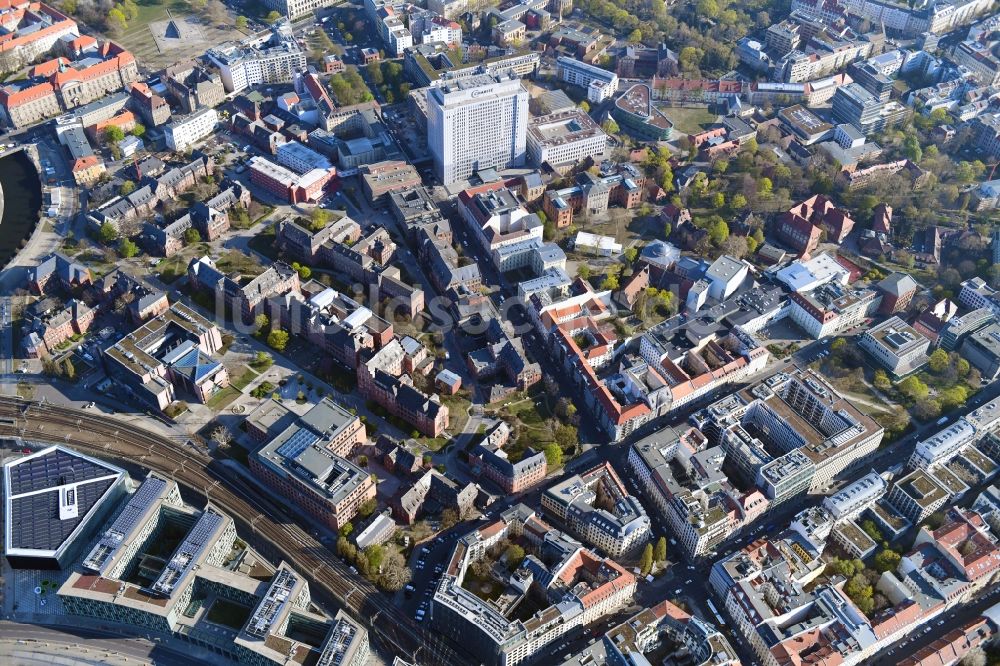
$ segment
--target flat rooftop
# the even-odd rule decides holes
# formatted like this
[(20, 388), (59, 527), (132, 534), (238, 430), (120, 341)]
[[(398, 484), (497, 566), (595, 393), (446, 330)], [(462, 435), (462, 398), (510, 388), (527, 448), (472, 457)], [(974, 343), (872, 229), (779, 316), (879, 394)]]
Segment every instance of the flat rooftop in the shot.
[(866, 334), (873, 338), (882, 346), (898, 354), (927, 343), (927, 339), (898, 317), (894, 317), (868, 330)]
[(896, 482), (896, 487), (910, 497), (920, 506), (927, 507), (947, 497), (946, 491), (923, 470), (917, 470)]
[(588, 114), (578, 107), (572, 109), (534, 118), (529, 122), (528, 131), (535, 140), (544, 145), (557, 145), (602, 135), (604, 133)]
[(615, 103), (616, 107), (626, 112), (643, 119), (649, 124), (664, 129), (672, 129), (672, 124), (667, 117), (652, 104), (650, 87), (645, 84), (636, 84), (627, 90)]
[(96, 512), (97, 507), (110, 498), (112, 489), (124, 479), (126, 473), (119, 468), (60, 446), (52, 446), (34, 454), (9, 462), (4, 466), (5, 506), (5, 551), (7, 555), (54, 557)]
[(785, 123), (798, 133), (805, 136), (822, 134), (833, 129), (832, 125), (823, 120), (801, 105), (796, 105), (780, 110), (779, 115)]

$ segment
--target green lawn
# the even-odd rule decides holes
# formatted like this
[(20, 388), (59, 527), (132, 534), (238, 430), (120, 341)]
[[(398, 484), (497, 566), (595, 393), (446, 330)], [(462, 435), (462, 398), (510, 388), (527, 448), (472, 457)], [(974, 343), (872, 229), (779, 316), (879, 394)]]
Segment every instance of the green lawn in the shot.
[(155, 272), (157, 273), (160, 280), (166, 284), (170, 284), (186, 274), (188, 262), (180, 255), (161, 260), (155, 268)]
[(205, 405), (214, 411), (220, 411), (242, 395), (240, 391), (232, 386), (229, 386), (217, 392)]
[(127, 28), (119, 35), (114, 35), (115, 40), (139, 56), (157, 54), (158, 50), (148, 26), (151, 22), (163, 20), (168, 17), (168, 10), (178, 17), (184, 15), (191, 14), (191, 8), (189, 3), (182, 0), (137, 0), (138, 8), (138, 16), (128, 23)]
[(229, 274), (235, 272), (246, 278), (252, 278), (261, 274), (265, 270), (256, 257), (245, 254), (237, 250), (229, 250), (216, 261), (216, 266), (219, 271)]
[(138, 0), (138, 16), (129, 23), (129, 28), (132, 29), (141, 25), (146, 25), (153, 21), (160, 20), (166, 17), (168, 9), (174, 12), (186, 13), (190, 11), (190, 7), (189, 3), (182, 0), (170, 0), (166, 1), (160, 0)]
[(706, 126), (715, 122), (719, 115), (710, 112), (707, 108), (683, 108), (679, 107), (667, 108), (661, 107), (661, 109), (674, 125), (678, 131), (688, 134), (695, 134), (705, 129)]
[(237, 378), (232, 381), (232, 386), (238, 390), (241, 391), (247, 387), (255, 378), (259, 376), (253, 369), (245, 367), (242, 373)]
[(470, 406), (470, 401), (465, 398), (458, 395), (441, 395), (441, 402), (448, 407), (449, 413), (449, 431), (455, 433), (463, 432), (468, 420), (468, 410)]
[(441, 450), (449, 440), (443, 437), (439, 437), (435, 438), (422, 436), (416, 439), (429, 449), (430, 451), (437, 452)]

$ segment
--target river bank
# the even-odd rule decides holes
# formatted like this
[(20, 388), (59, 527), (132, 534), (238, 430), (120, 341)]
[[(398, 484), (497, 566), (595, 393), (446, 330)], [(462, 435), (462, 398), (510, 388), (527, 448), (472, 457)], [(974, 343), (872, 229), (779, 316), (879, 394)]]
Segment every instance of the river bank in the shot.
[(20, 150), (5, 154), (0, 159), (0, 266), (6, 266), (34, 231), (39, 222), (42, 203), (42, 188), (39, 173), (35, 164), (26, 151)]

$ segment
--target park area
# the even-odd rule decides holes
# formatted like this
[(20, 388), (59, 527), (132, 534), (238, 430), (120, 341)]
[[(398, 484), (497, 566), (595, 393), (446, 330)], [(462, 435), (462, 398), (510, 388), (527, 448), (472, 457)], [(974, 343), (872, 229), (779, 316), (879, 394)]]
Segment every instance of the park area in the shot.
[(871, 365), (863, 352), (847, 338), (838, 338), (831, 344), (829, 356), (817, 361), (813, 364), (843, 397), (847, 398), (861, 411), (869, 415), (886, 429), (886, 441), (893, 441), (911, 429), (911, 422), (928, 423), (962, 406), (980, 388), (981, 378), (979, 372), (956, 353), (939, 349), (931, 354), (928, 362), (921, 370), (896, 382), (882, 369)]
[(150, 70), (158, 69), (187, 59), (227, 40), (238, 39), (245, 36), (235, 28), (235, 19), (228, 14), (223, 4), (200, 3), (206, 8), (196, 12), (194, 3), (184, 0), (138, 0), (135, 4), (134, 15), (122, 22), (107, 21), (106, 36), (130, 50), (136, 57), (140, 65)]
[(689, 135), (700, 133), (718, 120), (718, 115), (709, 111), (707, 107), (673, 107), (661, 106), (660, 109), (673, 124), (676, 131)]

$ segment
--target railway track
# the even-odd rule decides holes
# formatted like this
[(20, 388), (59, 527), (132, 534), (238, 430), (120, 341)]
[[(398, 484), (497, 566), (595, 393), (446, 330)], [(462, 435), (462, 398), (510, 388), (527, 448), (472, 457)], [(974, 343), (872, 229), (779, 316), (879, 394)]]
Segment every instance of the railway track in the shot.
[(396, 653), (426, 663), (451, 666), (468, 662), (437, 635), (417, 625), (368, 581), (355, 574), (327, 548), (294, 522), (294, 518), (256, 486), (207, 455), (161, 435), (103, 416), (68, 407), (37, 403), (9, 397), (0, 397), (0, 436), (60, 443), (100, 456), (121, 459), (158, 472), (199, 494), (235, 518), (244, 522), (282, 557), (347, 610), (360, 619)]

